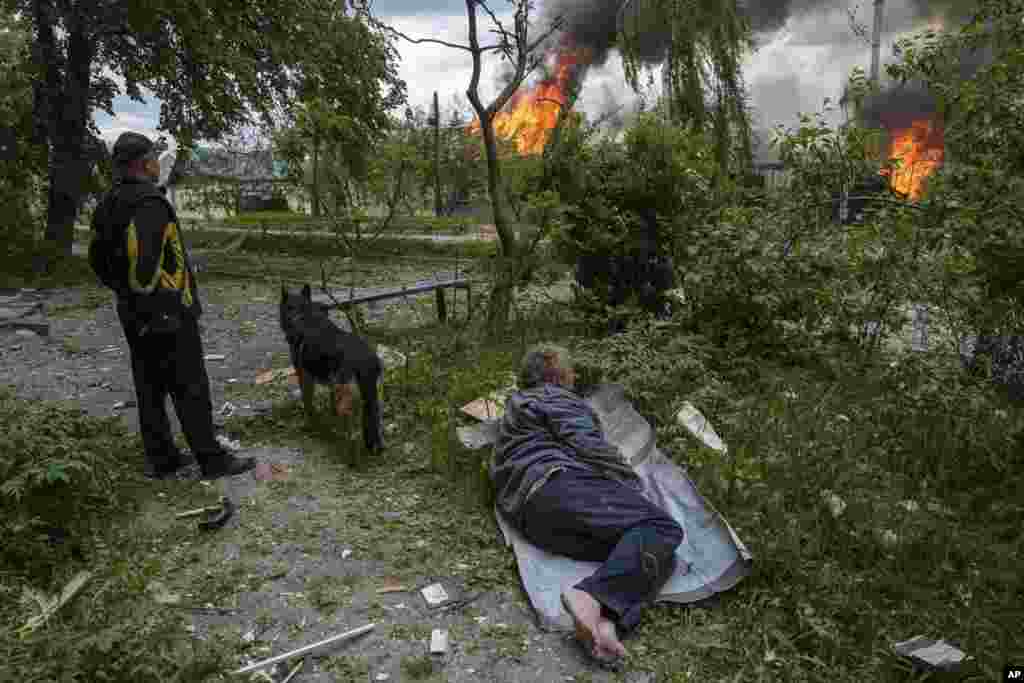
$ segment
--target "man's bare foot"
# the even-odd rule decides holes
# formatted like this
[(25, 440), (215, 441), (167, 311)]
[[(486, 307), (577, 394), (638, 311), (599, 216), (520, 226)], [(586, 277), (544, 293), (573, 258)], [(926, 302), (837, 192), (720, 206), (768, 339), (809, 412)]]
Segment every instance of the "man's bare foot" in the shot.
[(586, 592), (573, 588), (566, 588), (562, 594), (562, 602), (573, 619), (577, 638), (589, 654), (595, 659), (602, 662), (611, 662), (625, 655), (626, 650), (618, 638), (614, 624), (601, 616), (601, 604)]

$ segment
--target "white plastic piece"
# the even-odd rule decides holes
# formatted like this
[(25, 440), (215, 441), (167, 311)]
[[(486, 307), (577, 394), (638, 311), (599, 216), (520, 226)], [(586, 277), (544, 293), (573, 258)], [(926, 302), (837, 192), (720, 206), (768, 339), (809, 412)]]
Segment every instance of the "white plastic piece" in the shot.
[(435, 606), (448, 601), (449, 595), (440, 583), (434, 583), (422, 589), (421, 593), (429, 605)]
[(677, 421), (684, 426), (695, 436), (711, 449), (716, 450), (724, 454), (727, 453), (727, 447), (704, 416), (691, 402), (685, 402), (677, 415)]
[(433, 654), (444, 654), (448, 648), (448, 633), (446, 630), (434, 629), (431, 634), (430, 653)]

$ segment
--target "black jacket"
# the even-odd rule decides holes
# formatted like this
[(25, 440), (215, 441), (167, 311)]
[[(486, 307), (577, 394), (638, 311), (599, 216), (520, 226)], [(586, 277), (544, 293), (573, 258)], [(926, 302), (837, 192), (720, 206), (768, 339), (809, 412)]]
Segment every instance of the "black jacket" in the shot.
[(135, 178), (121, 180), (98, 207), (94, 222), (110, 224), (114, 230), (113, 234), (125, 236), (126, 276), (124, 285), (116, 290), (119, 310), (144, 318), (156, 312), (178, 313), (185, 311), (198, 318), (202, 312), (193, 272), (174, 208), (152, 182)]

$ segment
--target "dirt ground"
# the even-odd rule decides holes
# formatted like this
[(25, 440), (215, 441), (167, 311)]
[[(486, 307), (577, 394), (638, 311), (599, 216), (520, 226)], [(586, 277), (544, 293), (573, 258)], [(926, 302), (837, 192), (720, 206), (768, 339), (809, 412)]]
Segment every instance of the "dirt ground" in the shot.
[[(316, 653), (293, 682), (334, 681), (651, 681), (650, 675), (639, 671), (614, 674), (591, 667), (568, 634), (541, 632), (515, 574), (512, 552), (500, 545), (496, 524), (483, 512), (467, 518), (439, 508), (426, 452), (419, 465), (392, 466), (385, 460), (365, 470), (353, 470), (333, 460), (325, 445), (311, 438), (286, 449), (253, 442), (245, 433), (231, 433), (246, 453), (279, 467), (281, 481), (260, 481), (249, 475), (213, 482), (153, 482), (153, 502), (137, 523), (137, 534), (149, 537), (165, 568), (153, 589), (171, 604), (228, 608), (221, 614), (187, 609), (196, 638), (223, 637), (239, 667), (369, 623), (377, 624), (369, 634)], [(0, 372), (22, 398), (71, 401), (96, 416), (118, 415), (132, 430), (138, 426), (127, 348), (108, 292), (84, 287), (46, 294), (46, 312), (51, 325), (50, 337), (0, 332)], [(254, 383), (260, 371), (288, 366), (286, 345), (277, 323), (278, 290), (269, 285), (201, 284), (204, 310), (201, 326), (205, 353), (225, 357), (206, 361), (218, 423), (229, 415), (267, 415), (296, 407), (295, 388), (284, 379), (263, 386)], [(214, 501), (227, 494), (239, 509), (226, 528), (200, 536), (191, 524), (175, 520), (172, 513)], [(420, 312), (401, 302), (384, 304), (367, 314), (368, 319), (406, 324), (432, 312), (431, 297), (424, 297)], [(440, 581), (455, 602), (471, 597), (470, 604), (441, 612), (427, 605), (419, 588)], [(404, 439), (388, 409), (385, 392), (384, 419), (389, 448), (408, 455), (427, 447)], [(448, 630), (449, 653), (431, 658), (427, 653), (431, 629)], [(382, 279), (416, 280), (413, 270), (382, 274)], [(249, 680), (282, 681), (284, 668)]]

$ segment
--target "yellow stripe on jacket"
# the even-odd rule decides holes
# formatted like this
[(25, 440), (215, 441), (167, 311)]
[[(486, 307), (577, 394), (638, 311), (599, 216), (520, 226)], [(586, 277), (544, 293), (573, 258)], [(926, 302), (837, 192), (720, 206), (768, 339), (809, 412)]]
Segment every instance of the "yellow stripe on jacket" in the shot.
[[(138, 264), (140, 249), (136, 228), (133, 221), (128, 227), (126, 236), (129, 265), (129, 286), (135, 294), (152, 294), (159, 284), (161, 288), (181, 292), (184, 305), (188, 306), (192, 304), (191, 284), (188, 270), (185, 263), (184, 248), (175, 222), (168, 222), (164, 228), (160, 244), (160, 251), (162, 255), (152, 277), (148, 283), (141, 283), (138, 279)], [(167, 272), (172, 264), (171, 272)]]

